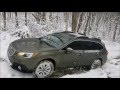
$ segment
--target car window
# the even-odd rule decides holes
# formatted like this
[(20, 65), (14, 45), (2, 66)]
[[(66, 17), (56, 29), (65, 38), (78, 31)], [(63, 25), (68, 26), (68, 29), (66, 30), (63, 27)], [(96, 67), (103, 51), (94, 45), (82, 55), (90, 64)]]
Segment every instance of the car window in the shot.
[(68, 45), (67, 46), (66, 48), (69, 48), (67, 47), (72, 48), (74, 50), (83, 50), (84, 49), (84, 45), (83, 41), (75, 41), (73, 42)]
[(49, 35), (44, 37), (40, 40), (43, 41), (52, 46), (58, 48), (56, 47), (61, 47), (59, 46), (63, 45), (63, 43), (61, 39), (53, 35)]
[(89, 41), (85, 41), (84, 44), (85, 42), (84, 50), (98, 50), (103, 49), (103, 46), (98, 43)]

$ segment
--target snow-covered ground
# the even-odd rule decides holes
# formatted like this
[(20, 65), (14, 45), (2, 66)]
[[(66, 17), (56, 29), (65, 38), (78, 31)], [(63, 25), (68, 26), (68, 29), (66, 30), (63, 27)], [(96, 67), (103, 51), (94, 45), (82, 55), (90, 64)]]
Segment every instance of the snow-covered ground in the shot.
[[(105, 44), (107, 48), (109, 53), (108, 55), (108, 59), (105, 65), (102, 66), (102, 68), (100, 68), (88, 71), (80, 72), (78, 71), (77, 73), (69, 74), (63, 76), (60, 78), (120, 78), (120, 44), (116, 42), (104, 41)], [(7, 55), (7, 49), (9, 44), (13, 41), (17, 39), (18, 39), (20, 38), (13, 35), (9, 35), (11, 34), (8, 32), (0, 32), (0, 78), (33, 78), (32, 74), (22, 73), (18, 71), (14, 70), (10, 67), (9, 62)]]

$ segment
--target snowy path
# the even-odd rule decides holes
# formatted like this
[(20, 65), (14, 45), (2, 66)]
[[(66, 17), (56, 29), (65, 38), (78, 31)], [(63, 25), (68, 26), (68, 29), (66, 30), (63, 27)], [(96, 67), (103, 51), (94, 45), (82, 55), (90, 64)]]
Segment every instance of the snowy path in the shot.
[(103, 66), (101, 67), (103, 68), (94, 69), (96, 70), (91, 70), (87, 72), (79, 74), (80, 73), (69, 75), (69, 74), (62, 77), (63, 78), (120, 78), (120, 59), (114, 59), (109, 61)]

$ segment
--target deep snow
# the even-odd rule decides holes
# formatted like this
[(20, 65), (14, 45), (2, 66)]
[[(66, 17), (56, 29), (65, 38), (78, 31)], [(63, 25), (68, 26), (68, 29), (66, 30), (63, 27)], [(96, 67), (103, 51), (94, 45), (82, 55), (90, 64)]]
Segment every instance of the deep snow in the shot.
[[(62, 76), (60, 77), (63, 78), (120, 78), (120, 44), (116, 42), (107, 41), (103, 41), (105, 44), (107, 48), (109, 53), (108, 54), (108, 59), (105, 65), (102, 66), (102, 68), (100, 68), (88, 71), (80, 72), (78, 71), (77, 73), (69, 74)], [(9, 44), (13, 41), (17, 39), (19, 39), (19, 37), (17, 37), (14, 35), (8, 32), (0, 32), (0, 78), (33, 78), (32, 74), (22, 73), (18, 71), (14, 70), (10, 67), (9, 62), (7, 55), (7, 49)]]

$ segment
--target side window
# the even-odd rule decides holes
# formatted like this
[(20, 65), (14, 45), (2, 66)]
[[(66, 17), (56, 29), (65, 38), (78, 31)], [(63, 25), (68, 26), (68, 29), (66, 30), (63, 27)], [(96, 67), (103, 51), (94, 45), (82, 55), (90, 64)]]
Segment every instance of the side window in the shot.
[(98, 50), (103, 49), (103, 46), (98, 43), (87, 41), (85, 41), (85, 48), (84, 46), (85, 50)]
[(70, 47), (71, 48), (74, 50), (83, 50), (84, 48), (83, 49), (84, 43), (81, 41), (75, 41), (70, 44), (68, 45), (67, 46), (66, 48)]

